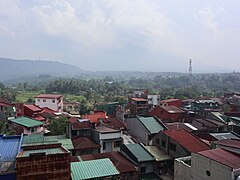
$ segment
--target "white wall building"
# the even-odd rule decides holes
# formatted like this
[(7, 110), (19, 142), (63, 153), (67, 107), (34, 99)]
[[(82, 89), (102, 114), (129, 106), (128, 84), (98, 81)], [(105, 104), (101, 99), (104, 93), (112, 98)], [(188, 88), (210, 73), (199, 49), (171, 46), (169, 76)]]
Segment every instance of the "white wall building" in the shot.
[(160, 105), (160, 101), (161, 99), (160, 95), (148, 95), (147, 99), (148, 98), (149, 111), (150, 111), (154, 108)]
[(55, 111), (59, 112), (63, 112), (63, 95), (55, 94), (41, 94), (35, 97), (35, 105), (36, 105), (42, 108), (45, 107), (47, 107)]
[(240, 178), (240, 158), (238, 154), (235, 154), (220, 148), (216, 148), (218, 149), (215, 149), (204, 151), (197, 153), (193, 153), (189, 159), (189, 157), (183, 158), (179, 158), (175, 160), (174, 176), (174, 180), (188, 180), (186, 179), (195, 180), (239, 180)]

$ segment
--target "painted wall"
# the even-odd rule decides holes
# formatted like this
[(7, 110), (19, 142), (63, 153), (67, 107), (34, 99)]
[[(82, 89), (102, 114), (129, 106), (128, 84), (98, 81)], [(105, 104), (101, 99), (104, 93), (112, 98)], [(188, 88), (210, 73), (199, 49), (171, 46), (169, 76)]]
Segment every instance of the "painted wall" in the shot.
[[(191, 167), (192, 171), (191, 172), (194, 180), (201, 180), (205, 179), (212, 180), (233, 180), (232, 175), (232, 169), (229, 167), (212, 160), (204, 156), (197, 154), (192, 154), (191, 163)], [(207, 171), (209, 171), (209, 174), (207, 174)]]
[(148, 145), (148, 137), (149, 133), (148, 131), (143, 125), (137, 118), (131, 118), (127, 119), (127, 127), (128, 131), (133, 137), (138, 139), (138, 141), (146, 145)]
[(63, 112), (63, 98), (56, 99), (52, 98), (54, 99), (39, 98), (35, 98), (35, 105), (36, 105), (42, 108), (45, 107), (47, 107), (58, 112)]
[(189, 156), (187, 157), (175, 159), (174, 164), (174, 180), (191, 180), (191, 166), (185, 163), (184, 161), (189, 160), (191, 160), (191, 156)]

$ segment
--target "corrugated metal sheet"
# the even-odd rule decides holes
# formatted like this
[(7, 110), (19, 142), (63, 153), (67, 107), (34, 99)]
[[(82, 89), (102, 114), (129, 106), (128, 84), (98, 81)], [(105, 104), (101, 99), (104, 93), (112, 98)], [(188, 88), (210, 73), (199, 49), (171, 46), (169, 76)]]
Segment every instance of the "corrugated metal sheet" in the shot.
[(138, 117), (138, 118), (142, 124), (146, 127), (151, 134), (153, 134), (157, 133), (161, 130), (164, 130), (164, 127), (160, 124), (158, 120), (153, 117)]
[(160, 150), (157, 146), (145, 146), (145, 150), (146, 148), (149, 152), (150, 153), (155, 157), (156, 161), (163, 161), (172, 159), (168, 156), (168, 155), (161, 151)]
[(24, 117), (19, 117), (19, 118), (8, 120), (19, 125), (21, 125), (25, 127), (34, 127), (44, 125), (44, 123), (30, 118)]
[(73, 180), (89, 179), (96, 178), (112, 176), (118, 175), (120, 174), (117, 169), (116, 169), (108, 157), (104, 159), (93, 160), (87, 161), (77, 162), (71, 163), (71, 176)]
[(48, 144), (55, 143), (61, 143), (63, 147), (69, 150), (70, 150), (74, 149), (73, 144), (70, 138), (69, 140), (65, 135), (53, 136), (44, 136), (41, 134), (30, 134), (32, 135), (24, 136), (23, 141), (23, 146), (36, 145)]
[(67, 153), (63, 151), (62, 148), (50, 148), (48, 149), (44, 149), (30, 150), (24, 151), (19, 154), (19, 157), (27, 157), (31, 154), (42, 153), (46, 153), (46, 155), (50, 154), (54, 154)]
[(15, 160), (16, 156), (17, 155), (20, 143), (20, 140), (21, 136), (0, 136), (0, 152), (1, 158), (2, 160), (13, 159)]
[(151, 161), (155, 160), (155, 158), (143, 147), (139, 144), (126, 144), (125, 147), (137, 158), (138, 162)]

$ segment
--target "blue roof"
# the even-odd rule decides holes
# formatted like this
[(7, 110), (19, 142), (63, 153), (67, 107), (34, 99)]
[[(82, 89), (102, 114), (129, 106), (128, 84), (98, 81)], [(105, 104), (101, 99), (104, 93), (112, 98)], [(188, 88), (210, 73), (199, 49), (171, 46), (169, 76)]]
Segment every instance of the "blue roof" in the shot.
[(22, 136), (18, 135), (20, 136), (10, 136), (0, 135), (0, 152), (1, 158), (2, 160), (7, 159), (5, 160), (15, 159), (20, 149), (19, 150), (21, 138)]

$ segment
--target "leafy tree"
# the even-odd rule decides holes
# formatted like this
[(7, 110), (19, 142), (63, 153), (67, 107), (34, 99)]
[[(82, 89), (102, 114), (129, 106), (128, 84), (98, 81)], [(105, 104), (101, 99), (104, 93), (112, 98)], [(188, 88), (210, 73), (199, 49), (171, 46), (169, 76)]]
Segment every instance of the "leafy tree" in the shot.
[(0, 121), (0, 134), (12, 135), (16, 134), (16, 131), (13, 129), (9, 129), (9, 128), (6, 121)]
[(50, 125), (48, 127), (49, 130), (51, 135), (61, 135), (66, 134), (67, 122), (68, 119), (66, 117), (62, 116), (61, 116), (57, 118), (52, 118), (50, 121)]

